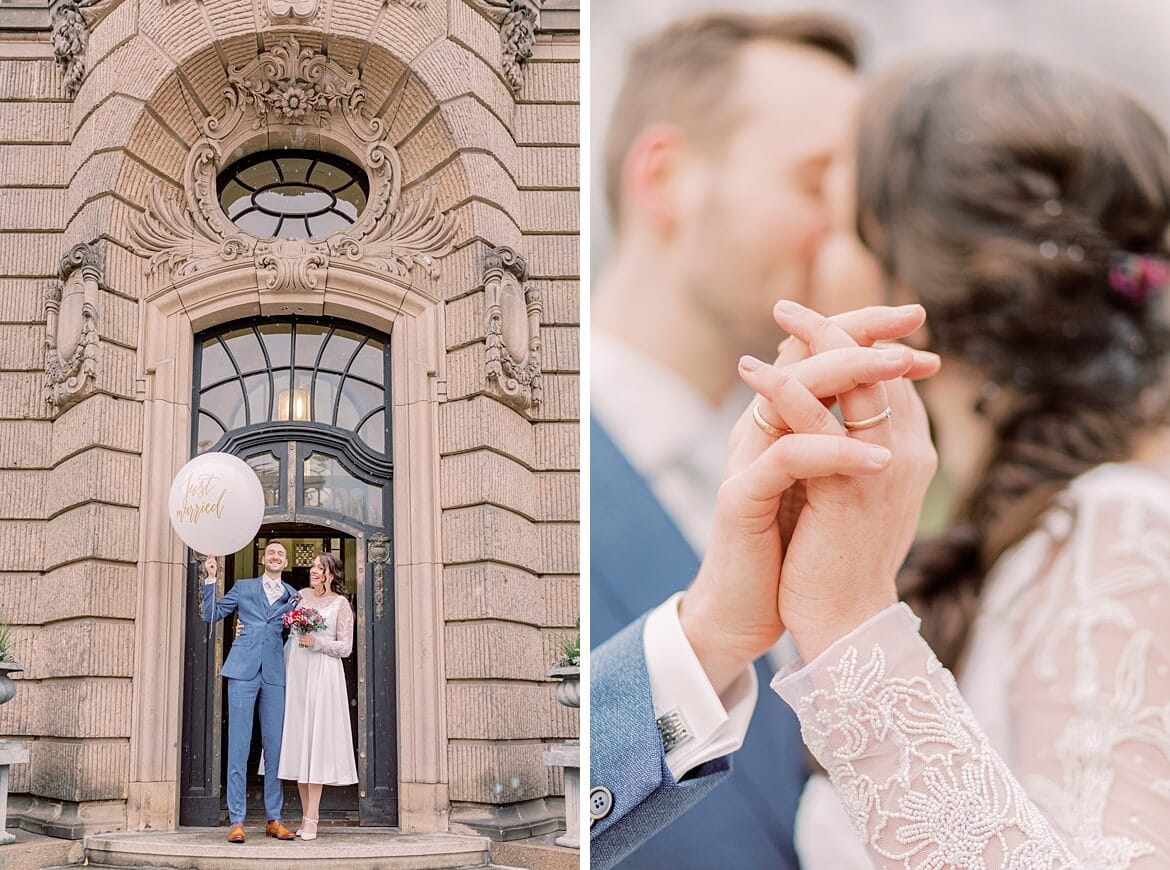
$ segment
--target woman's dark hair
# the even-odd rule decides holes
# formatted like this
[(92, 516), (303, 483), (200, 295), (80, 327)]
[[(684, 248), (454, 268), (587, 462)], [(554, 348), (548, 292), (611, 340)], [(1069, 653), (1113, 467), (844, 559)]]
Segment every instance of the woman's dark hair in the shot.
[(329, 552), (320, 552), (317, 558), (321, 561), (322, 568), (328, 573), (330, 580), (330, 587), (332, 591), (344, 595), (346, 591), (343, 566), (339, 557)]
[(1120, 253), (1166, 257), (1170, 204), (1170, 159), (1165, 132), (1141, 105), (1118, 88), (1081, 73), (1014, 54), (957, 59), (895, 73), (876, 86), (862, 110), (858, 172), (859, 231), (893, 282), (912, 291), (927, 310), (930, 349), (970, 364), (986, 378), (984, 395), (999, 394), (1005, 409), (988, 415), (995, 431), (992, 452), (973, 490), (962, 495), (953, 525), (938, 538), (915, 547), (900, 580), (901, 593), (923, 620), (923, 633), (944, 663), (955, 668), (966, 646), (985, 575), (1002, 553), (1033, 529), (1055, 494), (1076, 476), (1104, 462), (1129, 459), (1137, 432), (1162, 422), (1166, 408), (1151, 387), (1161, 380), (1170, 339), (1157, 296), (1136, 301), (1110, 288), (1110, 270)]

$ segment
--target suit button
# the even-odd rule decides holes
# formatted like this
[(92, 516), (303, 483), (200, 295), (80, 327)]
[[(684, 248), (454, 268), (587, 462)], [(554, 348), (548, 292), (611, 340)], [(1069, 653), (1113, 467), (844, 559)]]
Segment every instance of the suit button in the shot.
[(606, 787), (593, 787), (590, 793), (590, 811), (591, 823), (603, 819), (609, 815), (613, 806), (613, 800), (611, 792)]

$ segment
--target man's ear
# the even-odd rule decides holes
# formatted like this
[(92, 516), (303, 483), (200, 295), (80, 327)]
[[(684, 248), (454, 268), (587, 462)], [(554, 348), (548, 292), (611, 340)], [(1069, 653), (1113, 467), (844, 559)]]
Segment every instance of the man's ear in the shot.
[(622, 209), (636, 217), (639, 222), (647, 224), (659, 237), (668, 237), (673, 234), (680, 212), (680, 186), (688, 158), (688, 146), (682, 130), (676, 125), (660, 122), (644, 128), (632, 142), (622, 166)]

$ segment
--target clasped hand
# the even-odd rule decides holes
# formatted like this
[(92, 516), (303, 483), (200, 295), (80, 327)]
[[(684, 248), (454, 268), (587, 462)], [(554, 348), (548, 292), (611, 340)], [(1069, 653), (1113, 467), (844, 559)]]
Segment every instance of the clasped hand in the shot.
[[(897, 345), (871, 346), (908, 337), (922, 326), (926, 314), (920, 306), (873, 307), (829, 319), (793, 302), (780, 302), (774, 311), (777, 322), (790, 334), (772, 366), (746, 356), (740, 362), (740, 378), (758, 393), (759, 412), (772, 426), (792, 431), (777, 438), (764, 432), (746, 410), (731, 434), (724, 481), (718, 493), (712, 539), (697, 577), (682, 599), (679, 615), (682, 626), (715, 689), (721, 693), (788, 628), (806, 662), (812, 660), (831, 643), (897, 600), (894, 579), (911, 545), (926, 489), (938, 465), (924, 409), (909, 380), (932, 376), (940, 368), (937, 355)], [(845, 420), (867, 420), (890, 408), (890, 419), (862, 431), (848, 432), (829, 410), (837, 401)]]

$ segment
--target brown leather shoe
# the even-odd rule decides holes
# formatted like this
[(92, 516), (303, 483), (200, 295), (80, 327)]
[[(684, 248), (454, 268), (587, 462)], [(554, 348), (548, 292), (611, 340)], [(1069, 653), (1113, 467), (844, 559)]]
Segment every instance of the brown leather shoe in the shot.
[(268, 821), (266, 828), (266, 836), (286, 841), (295, 839), (295, 834), (287, 829), (281, 821)]
[(246, 835), (242, 824), (238, 823), (232, 825), (227, 838), (227, 841), (231, 843), (244, 843), (246, 840)]

